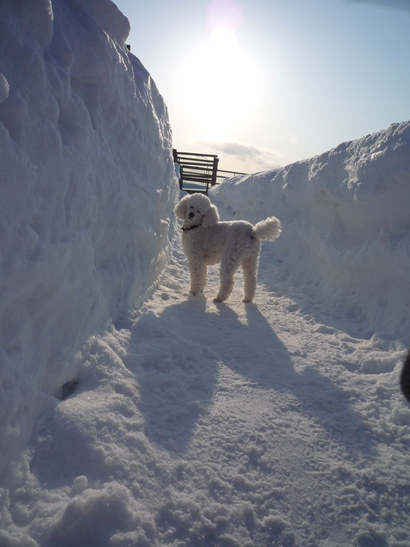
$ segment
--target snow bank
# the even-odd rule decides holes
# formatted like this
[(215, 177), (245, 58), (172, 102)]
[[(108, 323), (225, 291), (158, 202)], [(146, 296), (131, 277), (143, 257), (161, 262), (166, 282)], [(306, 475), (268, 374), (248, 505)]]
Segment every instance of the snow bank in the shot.
[[(339, 146), (319, 156), (272, 171), (228, 180), (212, 190), (212, 200), (225, 209), (227, 217), (244, 218), (254, 222), (274, 213), (282, 221), (283, 233), (274, 246), (284, 264), (287, 280), (318, 303), (325, 303), (345, 312), (354, 321), (362, 321), (368, 330), (367, 337), (377, 332), (396, 338), (408, 339), (410, 330), (410, 218), (407, 205), (410, 201), (410, 122), (392, 125), (386, 130)], [(279, 282), (276, 278), (271, 288), (279, 290)]]
[(63, 0), (4, 0), (0, 7), (0, 335), (0, 469), (28, 441), (35, 418), (61, 391), (63, 385), (74, 378), (77, 368), (75, 356), (90, 336), (103, 332), (109, 323), (119, 321), (123, 312), (147, 293), (165, 266), (168, 242), (169, 222), (177, 190), (173, 167), (168, 116), (163, 100), (148, 73), (125, 46), (130, 24), (110, 0), (81, 0), (74, 2)]

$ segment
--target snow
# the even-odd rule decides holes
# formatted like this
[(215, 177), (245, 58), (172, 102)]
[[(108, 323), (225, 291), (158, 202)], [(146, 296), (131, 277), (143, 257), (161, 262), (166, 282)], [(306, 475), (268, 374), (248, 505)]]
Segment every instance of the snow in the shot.
[[(356, 321), (364, 323), (360, 334), (365, 337), (380, 331), (395, 337), (405, 337), (409, 335), (410, 281), (410, 218), (403, 204), (410, 200), (410, 154), (410, 124), (392, 124), (389, 129), (352, 142), (347, 142), (324, 154), (274, 171), (231, 180), (215, 189), (214, 201), (226, 208), (231, 216), (248, 219), (255, 222), (273, 213), (286, 223), (286, 229), (277, 243), (283, 264), (281, 270), (286, 276), (286, 294), (289, 279), (325, 309), (330, 306), (344, 309)], [(273, 290), (279, 290), (278, 279), (269, 284)]]
[(255, 304), (243, 304), (240, 273), (231, 298), (223, 305), (212, 302), (218, 286), (218, 267), (212, 268), (204, 296), (188, 296), (188, 271), (172, 209), (179, 196), (172, 158), (171, 134), (165, 104), (145, 68), (124, 47), (129, 24), (110, 0), (72, 2), (37, 0), (25, 11), (19, 2), (8, 0), (0, 6), (1, 273), (0, 298), (1, 345), (0, 386), (0, 547), (283, 546), (410, 546), (409, 486), (410, 409), (399, 390), (399, 375), (409, 341), (409, 228), (410, 122), (394, 124), (384, 131), (341, 145), (323, 155), (276, 170), (228, 180), (213, 189), (210, 196), (224, 219), (243, 219), (256, 222), (272, 214), (281, 219), (283, 231), (277, 242), (263, 243)]
[[(110, 1), (68, 3), (43, 1), (27, 3), (4, 1), (0, 8), (0, 139), (1, 213), (0, 217), (1, 259), (0, 299), (1, 376), (0, 468), (27, 443), (37, 416), (75, 375), (78, 369), (76, 355), (91, 335), (100, 334), (149, 291), (166, 263), (170, 217), (175, 190), (170, 131), (165, 105), (149, 75), (123, 44), (129, 28), (128, 21)], [(98, 7), (101, 22), (92, 16)]]

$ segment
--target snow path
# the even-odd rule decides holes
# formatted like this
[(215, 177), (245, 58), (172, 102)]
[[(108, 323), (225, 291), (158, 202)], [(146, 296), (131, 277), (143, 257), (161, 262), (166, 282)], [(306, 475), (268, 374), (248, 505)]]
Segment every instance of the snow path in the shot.
[[(392, 340), (355, 338), (344, 329), (317, 321), (326, 312), (284, 294), (294, 289), (281, 278), (279, 262), (273, 282), (274, 245), (263, 245), (256, 303), (243, 305), (240, 274), (230, 298), (225, 304), (212, 303), (218, 284), (218, 268), (211, 268), (205, 296), (188, 296), (189, 281), (186, 261), (177, 242), (171, 261), (156, 291), (127, 324), (97, 339), (84, 355), (77, 391), (44, 418), (46, 423), (30, 450), (32, 460), (19, 477), (26, 487), (15, 490), (11, 506), (30, 505), (29, 532), (41, 546), (170, 545), (181, 546), (348, 546), (410, 546), (409, 485), (408, 477), (410, 413), (398, 390), (398, 374), (405, 348)], [(268, 289), (263, 280), (277, 285), (279, 294)], [(337, 317), (332, 323), (342, 325), (344, 317)], [(119, 532), (107, 540), (113, 529)], [(301, 310), (311, 308), (311, 315)]]
[[(217, 293), (218, 268), (210, 269), (210, 281), (204, 297), (187, 297), (189, 282), (185, 261), (178, 247), (175, 257), (155, 294), (139, 311), (129, 332), (126, 365), (139, 383), (141, 413), (145, 435), (156, 455), (151, 464), (157, 479), (148, 481), (145, 492), (151, 491), (151, 513), (157, 513), (157, 533), (161, 529), (162, 541), (186, 540), (190, 546), (202, 538), (203, 544), (244, 544), (245, 539), (256, 545), (350, 545), (354, 540), (360, 545), (392, 545), (401, 539), (408, 545), (409, 515), (408, 456), (410, 415), (398, 392), (396, 366), (402, 362), (404, 347), (378, 338), (363, 340), (321, 323), (302, 312), (298, 302), (268, 291), (260, 282), (254, 305), (243, 305), (240, 274), (231, 297), (225, 304), (214, 304), (211, 297)], [(274, 246), (266, 246), (261, 259), (261, 278), (270, 271)], [(197, 527), (192, 507), (201, 507), (196, 520), (203, 521), (205, 515), (210, 522)], [(158, 507), (158, 488), (163, 488), (167, 501)], [(363, 370), (358, 374), (358, 362)]]

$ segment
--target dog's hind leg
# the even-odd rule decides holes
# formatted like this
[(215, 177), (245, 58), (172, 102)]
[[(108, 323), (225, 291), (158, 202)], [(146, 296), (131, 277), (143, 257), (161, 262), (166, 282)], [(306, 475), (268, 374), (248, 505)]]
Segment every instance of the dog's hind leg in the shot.
[(259, 257), (260, 247), (260, 241), (255, 240), (253, 243), (253, 246), (249, 255), (245, 257), (241, 264), (242, 268), (244, 291), (244, 295), (243, 302), (252, 302), (255, 295), (256, 290), (257, 276)]
[(193, 261), (189, 263), (191, 283), (190, 281), (190, 292), (194, 295), (203, 291), (206, 285), (207, 279), (207, 266), (203, 262), (197, 261)]
[(242, 263), (242, 268), (244, 291), (244, 295), (243, 302), (252, 302), (255, 295), (256, 289), (256, 285), (258, 265), (258, 256), (254, 257), (247, 257)]

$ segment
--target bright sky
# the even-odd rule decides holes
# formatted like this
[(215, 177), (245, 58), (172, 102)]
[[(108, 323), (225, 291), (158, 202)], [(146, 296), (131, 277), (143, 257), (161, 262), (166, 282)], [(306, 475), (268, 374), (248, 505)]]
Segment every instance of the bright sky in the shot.
[(173, 133), (173, 146), (182, 151), (219, 154), (221, 169), (255, 172), (314, 156), (345, 142), (388, 127), (392, 123), (410, 119), (410, 0), (181, 0), (113, 0), (131, 23), (131, 32), (128, 40), (133, 54), (137, 56), (151, 74), (167, 104)]

